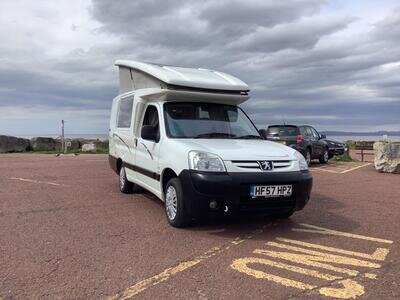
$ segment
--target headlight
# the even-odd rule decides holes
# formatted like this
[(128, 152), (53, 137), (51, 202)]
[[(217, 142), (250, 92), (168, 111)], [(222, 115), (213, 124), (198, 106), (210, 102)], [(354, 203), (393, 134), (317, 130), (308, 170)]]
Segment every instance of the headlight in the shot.
[(196, 151), (190, 151), (188, 156), (189, 164), (189, 168), (193, 170), (212, 172), (226, 172), (226, 169), (224, 164), (221, 158), (217, 155), (211, 153)]
[(295, 155), (299, 162), (299, 166), (300, 170), (308, 170), (308, 166), (306, 161), (304, 157), (300, 152), (297, 151), (296, 150)]

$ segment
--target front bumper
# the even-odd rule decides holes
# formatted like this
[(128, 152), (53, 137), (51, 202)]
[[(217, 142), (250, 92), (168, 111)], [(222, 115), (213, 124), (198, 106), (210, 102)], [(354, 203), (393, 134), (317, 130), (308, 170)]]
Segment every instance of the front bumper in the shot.
[[(182, 185), (185, 202), (185, 209), (194, 217), (195, 217), (210, 211), (223, 211), (227, 206), (230, 213), (240, 212), (259, 213), (270, 213), (297, 210), (303, 209), (310, 197), (312, 185), (312, 174), (308, 171), (286, 172), (268, 172), (262, 173), (258, 172), (250, 173), (246, 172), (224, 173), (211, 173), (188, 170), (183, 170), (179, 176)], [(266, 198), (262, 197), (252, 198), (250, 195), (250, 185), (279, 185), (282, 184), (293, 184), (293, 191), (291, 197), (282, 197)], [(215, 201), (218, 203), (216, 209), (210, 209), (210, 202)]]
[(332, 147), (330, 148), (329, 149), (329, 153), (330, 157), (332, 157), (336, 155), (343, 155), (345, 152), (345, 148), (341, 147), (337, 147), (337, 148)]

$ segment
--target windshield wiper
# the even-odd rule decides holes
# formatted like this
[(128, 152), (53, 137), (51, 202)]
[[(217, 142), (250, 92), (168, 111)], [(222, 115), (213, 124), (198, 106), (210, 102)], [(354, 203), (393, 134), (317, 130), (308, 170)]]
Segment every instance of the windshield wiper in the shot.
[(264, 139), (260, 136), (256, 135), (245, 135), (237, 137), (234, 139)]
[(212, 132), (208, 133), (200, 134), (194, 137), (195, 138), (214, 138), (225, 137), (232, 138), (236, 137), (236, 135), (228, 133), (215, 132)]

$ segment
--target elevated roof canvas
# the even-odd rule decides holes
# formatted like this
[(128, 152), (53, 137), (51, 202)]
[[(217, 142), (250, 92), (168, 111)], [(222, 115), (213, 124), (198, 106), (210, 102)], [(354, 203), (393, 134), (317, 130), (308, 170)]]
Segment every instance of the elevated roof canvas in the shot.
[(125, 60), (117, 60), (115, 63), (116, 66), (128, 68), (142, 72), (166, 84), (180, 86), (207, 89), (231, 91), (248, 91), (249, 89), (248, 85), (239, 79), (231, 75), (221, 72), (207, 69), (197, 68), (190, 68), (170, 66), (157, 64)]

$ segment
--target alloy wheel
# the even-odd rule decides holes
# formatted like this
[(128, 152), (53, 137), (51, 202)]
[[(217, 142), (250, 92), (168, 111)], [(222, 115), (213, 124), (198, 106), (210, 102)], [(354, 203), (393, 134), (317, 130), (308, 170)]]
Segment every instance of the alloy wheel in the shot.
[(123, 189), (126, 183), (126, 179), (125, 168), (123, 167), (121, 167), (120, 172), (120, 186), (121, 190)]
[(167, 215), (170, 220), (174, 220), (176, 216), (177, 212), (177, 193), (175, 188), (171, 185), (167, 188), (166, 195), (166, 204), (165, 202), (166, 207), (166, 211)]

